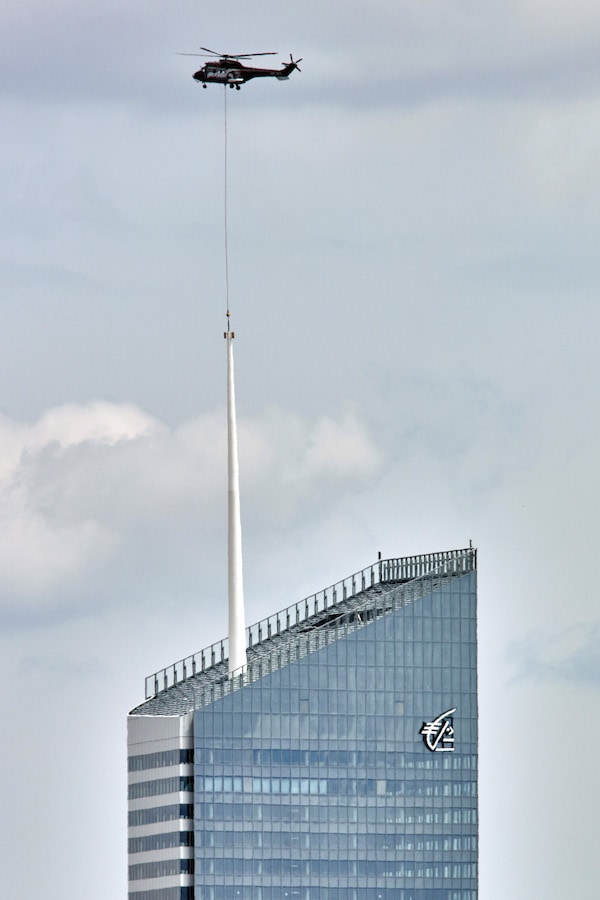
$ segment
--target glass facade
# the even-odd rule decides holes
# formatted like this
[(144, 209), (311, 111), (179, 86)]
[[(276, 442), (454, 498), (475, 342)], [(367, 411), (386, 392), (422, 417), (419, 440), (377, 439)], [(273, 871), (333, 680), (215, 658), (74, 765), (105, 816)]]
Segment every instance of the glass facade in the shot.
[[(197, 900), (296, 898), (303, 900), (382, 898), (429, 900), (474, 900), (477, 896), (477, 781), (476, 577), (474, 572), (450, 581), (438, 592), (387, 615), (195, 713), (194, 743), (196, 863), (195, 882)], [(450, 709), (453, 744), (430, 751), (420, 730)]]
[[(184, 754), (144, 747), (131, 758), (130, 798), (145, 808), (130, 810), (130, 821), (145, 827), (130, 829), (130, 853), (144, 855), (130, 858), (130, 897), (162, 897), (150, 889), (174, 891), (163, 896), (211, 900), (478, 900), (477, 705), (476, 580), (474, 550), (472, 567), (427, 582), (412, 598), (401, 592), (391, 606), (377, 592), (365, 590), (340, 629), (333, 609), (308, 628), (315, 649), (302, 653), (289, 650), (234, 691), (191, 709), (189, 737)], [(179, 807), (162, 794), (185, 790), (186, 805)], [(185, 893), (177, 894), (172, 876), (185, 873)], [(166, 779), (164, 765), (185, 764)], [(313, 637), (319, 631), (330, 630), (332, 640)], [(145, 878), (143, 893), (136, 890), (135, 880)], [(193, 814), (193, 823), (174, 817)], [(147, 706), (156, 715), (156, 699)]]

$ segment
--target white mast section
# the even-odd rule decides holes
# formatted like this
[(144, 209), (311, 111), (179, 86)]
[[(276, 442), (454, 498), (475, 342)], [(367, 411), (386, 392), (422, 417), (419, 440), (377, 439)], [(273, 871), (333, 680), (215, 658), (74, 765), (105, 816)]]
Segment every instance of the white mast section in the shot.
[(224, 336), (227, 342), (227, 408), (228, 430), (228, 598), (229, 620), (229, 675), (238, 674), (246, 670), (246, 637), (243, 589), (241, 521), (240, 509), (239, 476), (235, 398), (233, 344), (234, 332), (230, 331), (228, 317), (228, 329)]

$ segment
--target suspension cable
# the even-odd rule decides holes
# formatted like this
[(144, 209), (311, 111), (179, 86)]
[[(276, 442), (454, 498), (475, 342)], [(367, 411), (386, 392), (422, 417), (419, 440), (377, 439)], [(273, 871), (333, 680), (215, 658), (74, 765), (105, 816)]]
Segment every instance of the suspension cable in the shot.
[(230, 316), (229, 301), (229, 270), (228, 247), (228, 156), (227, 113), (227, 82), (224, 86), (224, 246), (225, 268), (225, 282), (226, 304), (227, 326), (229, 332), (229, 320)]

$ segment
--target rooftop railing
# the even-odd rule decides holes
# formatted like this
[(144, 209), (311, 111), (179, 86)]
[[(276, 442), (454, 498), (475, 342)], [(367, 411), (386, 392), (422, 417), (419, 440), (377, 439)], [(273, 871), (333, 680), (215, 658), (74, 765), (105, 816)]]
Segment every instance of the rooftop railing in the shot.
[[(247, 628), (247, 647), (249, 652), (279, 635), (303, 630), (298, 627), (322, 617), (324, 613), (352, 597), (377, 585), (400, 584), (421, 580), (427, 576), (444, 576), (461, 575), (476, 569), (476, 549), (464, 549), (400, 558), (381, 560)], [(172, 687), (216, 667), (223, 668), (228, 659), (228, 640), (226, 638), (145, 678), (145, 696), (147, 700)], [(236, 690), (236, 681), (256, 680), (249, 673), (242, 672), (232, 674), (230, 688)], [(312, 628), (310, 640), (307, 635), (306, 652), (317, 648), (315, 635), (319, 629)], [(262, 658), (254, 663), (255, 677), (259, 677), (267, 663)], [(323, 642), (329, 642), (332, 637), (326, 629), (321, 631)]]

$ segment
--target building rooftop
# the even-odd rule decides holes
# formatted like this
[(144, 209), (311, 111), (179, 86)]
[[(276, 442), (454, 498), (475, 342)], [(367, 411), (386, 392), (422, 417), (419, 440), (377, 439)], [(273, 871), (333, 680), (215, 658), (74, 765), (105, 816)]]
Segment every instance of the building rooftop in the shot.
[(373, 621), (440, 589), (443, 583), (476, 569), (476, 549), (468, 548), (409, 557), (381, 560), (333, 585), (247, 628), (247, 667), (238, 673), (228, 674), (228, 640), (224, 639), (147, 677), (145, 683), (145, 702), (133, 709), (130, 716), (177, 716), (204, 707), (256, 680), (339, 639)]

